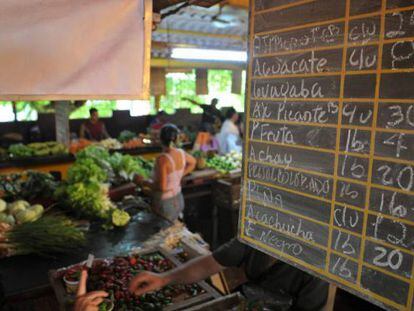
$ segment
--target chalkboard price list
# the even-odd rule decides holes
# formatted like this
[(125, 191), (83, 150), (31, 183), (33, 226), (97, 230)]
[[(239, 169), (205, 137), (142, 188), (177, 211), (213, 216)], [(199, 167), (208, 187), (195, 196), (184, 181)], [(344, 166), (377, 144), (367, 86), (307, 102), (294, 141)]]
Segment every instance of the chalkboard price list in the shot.
[(338, 285), (389, 310), (414, 310), (414, 28), (414, 1), (390, 0), (279, 0), (254, 0), (250, 24), (248, 84), (246, 106), (246, 128), (244, 155), (242, 204), (240, 219), (240, 239), (248, 244), (299, 268)]

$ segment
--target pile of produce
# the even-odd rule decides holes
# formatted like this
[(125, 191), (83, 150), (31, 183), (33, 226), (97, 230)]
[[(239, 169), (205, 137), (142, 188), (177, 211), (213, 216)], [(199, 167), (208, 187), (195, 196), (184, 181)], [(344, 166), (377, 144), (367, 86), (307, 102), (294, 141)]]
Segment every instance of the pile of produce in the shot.
[[(144, 270), (160, 273), (171, 269), (175, 266), (171, 261), (159, 253), (153, 253), (146, 255), (133, 255), (122, 257), (116, 257), (112, 260), (96, 260), (93, 265), (89, 273), (88, 284), (88, 291), (101, 290), (107, 291), (111, 300), (115, 305), (114, 310), (162, 310), (162, 308), (173, 303), (191, 298), (200, 295), (206, 291), (196, 284), (186, 285), (174, 285), (168, 286), (156, 292), (147, 294), (137, 297), (129, 292), (128, 287), (131, 280), (135, 275)], [(66, 274), (62, 273), (62, 277)]]
[(206, 165), (207, 158), (207, 154), (205, 152), (198, 150), (196, 151), (194, 151), (192, 155), (196, 160), (196, 167), (198, 170), (202, 170), (205, 169)]
[(110, 200), (108, 194), (108, 186), (97, 182), (84, 183), (80, 182), (67, 185), (65, 189), (65, 195), (68, 205), (72, 209), (77, 212), (82, 216), (94, 219), (110, 219), (113, 213), (116, 209), (114, 204)]
[(115, 174), (114, 176), (126, 181), (132, 181), (135, 175), (139, 175), (147, 179), (147, 170), (141, 165), (141, 161), (134, 157), (129, 155), (123, 155), (119, 153), (115, 153), (108, 159)]
[(208, 162), (206, 163), (207, 167), (212, 168), (220, 172), (220, 173), (227, 174), (234, 170), (240, 169), (242, 165), (242, 156), (241, 154), (233, 152), (223, 156), (216, 155), (206, 161)]
[(123, 148), (126, 149), (133, 149), (145, 146), (141, 138), (135, 138), (123, 143)]
[(141, 147), (146, 145), (143, 142), (141, 137), (137, 137), (137, 135), (133, 132), (126, 130), (121, 132), (118, 138), (118, 140), (122, 143), (122, 147), (125, 149), (133, 149)]
[(130, 216), (124, 211), (117, 209), (110, 199), (108, 194), (109, 190), (109, 185), (116, 185), (132, 181), (135, 175), (147, 176), (147, 169), (143, 167), (141, 160), (128, 155), (123, 155), (119, 153), (110, 154), (106, 149), (96, 145), (92, 145), (77, 153), (75, 163), (68, 171), (68, 178), (66, 182), (58, 192), (59, 196), (74, 210), (78, 212), (83, 216), (94, 219), (95, 218), (110, 221), (116, 226), (124, 226), (130, 221)]
[(34, 171), (27, 171), (27, 172), (19, 174), (0, 175), (0, 196), (10, 201), (19, 199), (30, 200), (28, 201), (38, 198), (43, 198), (55, 192), (59, 184), (51, 174)]
[(136, 156), (135, 159), (141, 167), (142, 169), (141, 173), (142, 172), (144, 179), (147, 179), (151, 177), (153, 172), (154, 166), (154, 161), (152, 160), (148, 160), (140, 156)]
[(35, 221), (39, 219), (42, 215), (44, 211), (43, 206), (39, 204), (31, 205), (27, 201), (21, 200), (16, 201), (8, 203), (0, 198), (0, 223), (5, 223), (13, 227), (16, 224), (22, 224)]
[(86, 139), (78, 139), (80, 140), (71, 141), (71, 143), (69, 149), (70, 153), (75, 154), (80, 151), (84, 149), (92, 144), (92, 142)]
[(38, 157), (52, 155), (60, 155), (67, 154), (68, 150), (65, 145), (57, 142), (44, 142), (40, 143), (32, 143), (27, 145), (21, 144), (14, 144), (9, 147), (8, 151), (11, 156), (16, 158), (29, 157), (33, 156)]
[(127, 130), (125, 130), (121, 132), (118, 138), (119, 142), (124, 143), (125, 143), (138, 137), (137, 136), (134, 132)]
[(24, 144), (18, 143), (19, 144), (14, 144), (9, 147), (8, 150), (10, 156), (18, 158), (21, 157), (28, 157), (33, 156), (33, 150)]
[(108, 150), (115, 150), (120, 149), (122, 148), (122, 144), (117, 140), (112, 138), (107, 138), (109, 139), (102, 140), (96, 144)]
[(64, 253), (72, 253), (84, 245), (85, 239), (83, 232), (74, 225), (68, 218), (57, 215), (48, 215), (31, 222), (24, 223), (12, 227), (4, 223), (0, 223), (0, 256), (7, 256), (29, 254), (35, 254), (48, 257), (53, 254)]
[(107, 150), (99, 146), (94, 145), (84, 149), (77, 154), (75, 164), (68, 170), (68, 182), (71, 184), (78, 182), (87, 182), (94, 181), (102, 183), (118, 184), (132, 181), (135, 175), (140, 175), (145, 178), (149, 177), (153, 167), (152, 162), (139, 157), (134, 157), (130, 155), (124, 155), (116, 152), (111, 155)]

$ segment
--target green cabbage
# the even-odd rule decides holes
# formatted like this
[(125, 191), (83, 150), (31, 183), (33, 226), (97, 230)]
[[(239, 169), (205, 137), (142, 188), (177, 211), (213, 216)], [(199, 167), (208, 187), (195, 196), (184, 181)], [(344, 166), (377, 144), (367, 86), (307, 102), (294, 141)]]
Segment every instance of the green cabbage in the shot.
[(114, 207), (108, 196), (108, 186), (97, 182), (91, 182), (87, 183), (77, 183), (67, 186), (66, 191), (68, 196), (69, 202), (73, 209), (78, 210), (82, 214), (88, 217), (105, 219), (109, 218), (111, 214), (110, 212)]
[(19, 212), (22, 211), (26, 210), (31, 205), (26, 201), (22, 200), (18, 200), (8, 205), (8, 210), (10, 214), (15, 215)]
[(4, 200), (0, 199), (0, 212), (4, 212), (6, 210), (7, 206), (7, 204)]
[(41, 216), (43, 214), (44, 208), (42, 205), (38, 204), (35, 205), (33, 205), (27, 209), (35, 212), (37, 216)]
[(27, 210), (23, 210), (17, 213), (16, 216), (15, 216), (18, 223), (25, 223), (34, 221), (38, 219), (39, 217), (36, 213), (35, 211), (28, 209)]
[(0, 213), (0, 223), (6, 223), (12, 226), (15, 224), (15, 220), (13, 216), (11, 215), (9, 215), (5, 213)]

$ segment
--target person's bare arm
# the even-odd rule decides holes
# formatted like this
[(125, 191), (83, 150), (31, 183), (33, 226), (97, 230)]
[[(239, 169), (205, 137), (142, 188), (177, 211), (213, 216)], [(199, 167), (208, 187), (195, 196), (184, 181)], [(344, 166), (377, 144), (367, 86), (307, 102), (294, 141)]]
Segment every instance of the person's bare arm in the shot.
[(187, 153), (185, 153), (186, 166), (184, 170), (184, 175), (188, 175), (190, 173), (195, 169), (196, 165), (196, 159), (194, 157)]
[(201, 106), (202, 104), (190, 98), (184, 97), (182, 99), (190, 102), (195, 105)]
[(130, 283), (129, 290), (136, 295), (142, 295), (159, 289), (170, 284), (189, 284), (201, 281), (214, 274), (218, 273), (224, 269), (214, 258), (211, 254), (204, 256), (192, 260), (185, 264), (167, 272), (162, 274), (158, 274), (149, 272), (143, 272), (137, 275)]
[(85, 135), (86, 129), (84, 124), (81, 124), (80, 131), (80, 138), (84, 139), (86, 138)]
[(103, 124), (102, 131), (102, 135), (104, 139), (111, 138), (108, 132), (107, 131), (105, 124)]
[(168, 161), (165, 156), (161, 157), (161, 156), (157, 158), (156, 163), (156, 171), (155, 169), (156, 176), (155, 180), (153, 184), (153, 189), (155, 190), (159, 190), (163, 192), (168, 191), (167, 186), (168, 166)]

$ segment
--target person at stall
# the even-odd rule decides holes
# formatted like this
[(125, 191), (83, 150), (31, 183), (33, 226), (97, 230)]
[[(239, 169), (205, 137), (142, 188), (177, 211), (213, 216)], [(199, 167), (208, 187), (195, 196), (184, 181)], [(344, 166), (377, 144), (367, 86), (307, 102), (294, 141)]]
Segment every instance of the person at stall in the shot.
[(200, 131), (200, 132), (197, 133), (197, 136), (193, 146), (193, 152), (198, 151), (204, 152), (207, 153), (217, 153), (219, 149), (219, 144), (218, 140), (212, 132), (209, 132), (207, 128), (202, 127)]
[(179, 130), (174, 124), (166, 124), (161, 128), (160, 135), (160, 140), (162, 147), (162, 154), (157, 158), (155, 163), (153, 180), (144, 182), (144, 184), (152, 189), (153, 193), (153, 208), (156, 213), (173, 222), (178, 219), (184, 208), (184, 199), (181, 190), (181, 182), (183, 177), (193, 171), (196, 165), (196, 160), (190, 155), (183, 150), (176, 148), (178, 142)]
[(151, 121), (150, 126), (151, 130), (157, 130), (159, 131), (166, 123), (166, 113), (163, 111), (158, 111), (154, 119)]
[(149, 133), (153, 142), (156, 143), (158, 143), (160, 132), (161, 128), (167, 123), (166, 120), (166, 113), (163, 111), (158, 111), (156, 115), (150, 123), (149, 129)]
[(221, 271), (226, 267), (243, 267), (248, 281), (242, 288), (247, 289), (258, 288), (273, 298), (273, 305), (278, 305), (278, 310), (313, 311), (321, 310), (327, 302), (329, 287), (327, 283), (296, 268), (273, 258), (240, 242), (236, 237), (220, 247), (211, 254), (194, 259), (183, 265), (162, 274), (143, 272), (133, 278), (128, 289), (137, 296), (159, 289), (170, 284), (188, 284), (201, 281)]
[(104, 139), (110, 138), (110, 136), (107, 131), (105, 125), (99, 118), (99, 114), (97, 109), (92, 107), (89, 111), (90, 115), (90, 118), (81, 125), (80, 132), (80, 138), (92, 140), (90, 141), (100, 141)]
[(211, 101), (210, 105), (204, 104), (202, 104), (190, 98), (183, 98), (183, 99), (188, 101), (195, 105), (199, 106), (203, 111), (201, 124), (200, 128), (208, 129), (206, 131), (211, 132), (215, 133), (219, 131), (222, 121), (222, 116), (221, 111), (217, 108), (218, 100), (217, 98), (213, 98)]
[(226, 154), (232, 152), (236, 152), (240, 153), (242, 150), (241, 140), (239, 126), (238, 128), (237, 124), (239, 117), (239, 115), (235, 109), (232, 107), (227, 110), (226, 115), (226, 119), (223, 124), (220, 131), (217, 136), (219, 143), (220, 154)]

